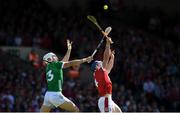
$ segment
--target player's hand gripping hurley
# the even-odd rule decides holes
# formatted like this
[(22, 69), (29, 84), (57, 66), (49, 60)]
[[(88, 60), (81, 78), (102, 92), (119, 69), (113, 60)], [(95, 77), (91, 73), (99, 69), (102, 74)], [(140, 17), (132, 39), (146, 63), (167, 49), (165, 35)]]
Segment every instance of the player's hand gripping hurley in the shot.
[[(92, 55), (93, 57), (95, 55), (97, 51), (100, 47), (104, 40), (104, 35), (103, 37), (98, 45), (94, 51)], [(105, 30), (105, 32), (107, 35), (111, 32), (112, 28), (111, 27), (107, 27)]]

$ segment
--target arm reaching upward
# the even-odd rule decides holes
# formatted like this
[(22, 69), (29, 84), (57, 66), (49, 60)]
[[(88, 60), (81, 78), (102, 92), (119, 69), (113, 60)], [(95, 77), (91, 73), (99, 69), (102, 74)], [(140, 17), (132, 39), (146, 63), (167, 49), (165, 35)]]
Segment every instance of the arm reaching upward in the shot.
[(67, 68), (72, 66), (75, 65), (79, 65), (86, 62), (90, 63), (93, 59), (92, 55), (91, 57), (90, 55), (89, 57), (81, 59), (74, 60), (66, 62), (64, 62), (64, 64), (63, 68)]
[(112, 38), (108, 37), (106, 39), (106, 45), (105, 50), (103, 56), (103, 68), (107, 69), (107, 65), (110, 57), (111, 55), (111, 48), (110, 50), (111, 39)]
[(114, 56), (115, 52), (113, 50), (111, 53), (110, 59), (107, 66), (106, 71), (107, 69), (108, 75), (110, 73), (113, 67), (114, 63)]
[(69, 59), (71, 53), (72, 47), (72, 42), (69, 41), (71, 40), (67, 40), (67, 49), (68, 49), (63, 59), (62, 60), (63, 62), (67, 62)]

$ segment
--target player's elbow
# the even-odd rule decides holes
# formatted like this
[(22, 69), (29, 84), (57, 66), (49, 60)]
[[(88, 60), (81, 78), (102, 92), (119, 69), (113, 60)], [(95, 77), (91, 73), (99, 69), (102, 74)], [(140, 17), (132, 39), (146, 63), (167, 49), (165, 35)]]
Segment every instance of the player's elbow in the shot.
[(72, 65), (68, 62), (64, 62), (64, 64), (63, 68), (67, 68), (71, 66)]

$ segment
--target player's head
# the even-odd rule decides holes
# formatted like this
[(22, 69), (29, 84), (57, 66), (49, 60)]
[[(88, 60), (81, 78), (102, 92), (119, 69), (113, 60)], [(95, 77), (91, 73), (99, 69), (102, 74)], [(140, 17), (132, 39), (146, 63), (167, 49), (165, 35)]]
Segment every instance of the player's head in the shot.
[(97, 69), (104, 67), (102, 65), (102, 61), (99, 61), (97, 60), (93, 62), (91, 66), (91, 70), (94, 71)]
[(48, 63), (55, 62), (53, 61), (58, 61), (58, 58), (54, 53), (50, 52), (46, 54), (43, 56), (43, 61), (47, 62)]

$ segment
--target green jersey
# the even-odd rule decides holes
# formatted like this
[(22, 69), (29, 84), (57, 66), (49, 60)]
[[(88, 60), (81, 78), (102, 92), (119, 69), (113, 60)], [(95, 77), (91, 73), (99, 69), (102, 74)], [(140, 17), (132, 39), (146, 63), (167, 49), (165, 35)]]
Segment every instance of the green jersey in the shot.
[(48, 64), (46, 68), (46, 78), (48, 86), (48, 91), (59, 92), (57, 91), (62, 91), (63, 77), (63, 72), (62, 70), (63, 66), (63, 62), (57, 61), (58, 62), (54, 62), (48, 63)]

